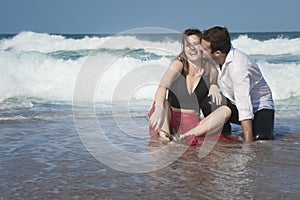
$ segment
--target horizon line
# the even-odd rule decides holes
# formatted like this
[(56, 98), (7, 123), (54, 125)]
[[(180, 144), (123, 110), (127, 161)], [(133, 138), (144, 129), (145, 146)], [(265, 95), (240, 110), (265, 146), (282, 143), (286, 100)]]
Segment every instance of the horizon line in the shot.
[[(79, 34), (94, 35), (116, 35), (118, 34), (123, 35), (120, 33), (124, 33), (125, 32), (120, 32), (118, 33), (114, 32), (110, 33), (106, 32), (99, 33), (101, 32), (47, 32), (43, 31), (25, 30), (21, 30), (23, 31), (15, 32), (16, 33), (10, 32), (0, 32), (1, 35), (5, 35), (3, 34), (10, 35), (15, 35), (24, 32), (44, 33), (51, 34), (69, 35)], [(230, 33), (267, 33), (285, 33), (296, 32), (300, 32), (300, 30), (289, 30), (281, 31), (277, 30), (279, 31), (230, 31)], [(175, 33), (150, 33), (153, 34), (177, 34)], [(136, 33), (139, 34), (150, 34), (148, 33)]]

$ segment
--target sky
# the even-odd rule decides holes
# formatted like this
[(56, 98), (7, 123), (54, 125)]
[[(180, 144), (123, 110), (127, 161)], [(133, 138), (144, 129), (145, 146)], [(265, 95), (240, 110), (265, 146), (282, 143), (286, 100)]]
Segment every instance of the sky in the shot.
[(202, 30), (217, 25), (226, 27), (232, 32), (265, 32), (300, 31), (300, 0), (294, 0), (275, 1), (265, 0), (163, 0), (61, 0), (0, 0), (0, 33), (18, 33), (22, 31), (30, 31), (39, 32), (72, 34), (77, 33), (118, 33), (138, 28), (149, 27), (157, 27), (170, 29), (181, 32), (187, 28), (194, 27)]

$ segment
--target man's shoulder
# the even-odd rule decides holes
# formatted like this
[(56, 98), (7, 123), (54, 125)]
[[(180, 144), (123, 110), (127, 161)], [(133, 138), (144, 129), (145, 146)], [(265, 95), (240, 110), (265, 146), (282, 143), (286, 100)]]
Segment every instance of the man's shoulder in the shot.
[(249, 57), (249, 55), (245, 53), (245, 52), (241, 50), (236, 48), (232, 48), (231, 51), (234, 57), (243, 58), (244, 59), (248, 59)]
[(239, 67), (243, 68), (247, 67), (246, 68), (252, 65), (255, 65), (255, 63), (251, 58), (249, 55), (242, 51), (238, 49), (233, 49), (231, 53), (231, 65), (233, 65), (237, 67), (237, 68)]

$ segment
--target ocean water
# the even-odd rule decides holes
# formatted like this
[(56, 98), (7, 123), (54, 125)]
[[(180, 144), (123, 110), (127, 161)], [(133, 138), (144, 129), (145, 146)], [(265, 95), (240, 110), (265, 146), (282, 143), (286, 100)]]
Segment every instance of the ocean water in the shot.
[[(232, 42), (234, 46), (249, 54), (259, 65), (272, 90), (275, 103), (275, 128), (276, 140), (255, 142), (251, 145), (226, 143), (206, 143), (196, 148), (189, 148), (177, 144), (149, 147), (147, 112), (151, 106), (155, 90), (160, 79), (169, 63), (180, 52), (180, 35), (174, 31), (148, 30), (141, 32), (136, 31), (114, 35), (106, 34), (77, 34), (69, 35), (29, 32), (0, 35), (0, 199), (174, 199), (300, 199), (300, 126), (298, 122), (300, 117), (300, 32), (244, 33), (232, 33)], [(238, 138), (241, 134), (240, 127), (234, 125), (234, 133)]]

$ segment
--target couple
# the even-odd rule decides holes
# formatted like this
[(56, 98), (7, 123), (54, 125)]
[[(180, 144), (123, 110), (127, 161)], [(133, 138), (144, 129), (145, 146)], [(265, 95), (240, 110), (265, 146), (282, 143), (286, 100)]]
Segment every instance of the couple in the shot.
[[(149, 129), (151, 138), (159, 138), (162, 142), (167, 142), (171, 140), (172, 135), (179, 133), (181, 138), (186, 138), (190, 136), (202, 136), (206, 134), (211, 134), (222, 133), (220, 136), (231, 134), (231, 127), (230, 123), (241, 124), (243, 131), (245, 142), (251, 142), (255, 140), (264, 140), (273, 139), (274, 115), (274, 105), (271, 91), (267, 83), (263, 77), (258, 66), (244, 53), (234, 48), (231, 44), (230, 35), (227, 29), (222, 27), (214, 27), (202, 32), (197, 29), (188, 29), (183, 33), (182, 42), (182, 51), (176, 59), (171, 62), (160, 83), (155, 94), (153, 106), (148, 114), (149, 118)], [(199, 114), (201, 110), (205, 118), (201, 120)]]

